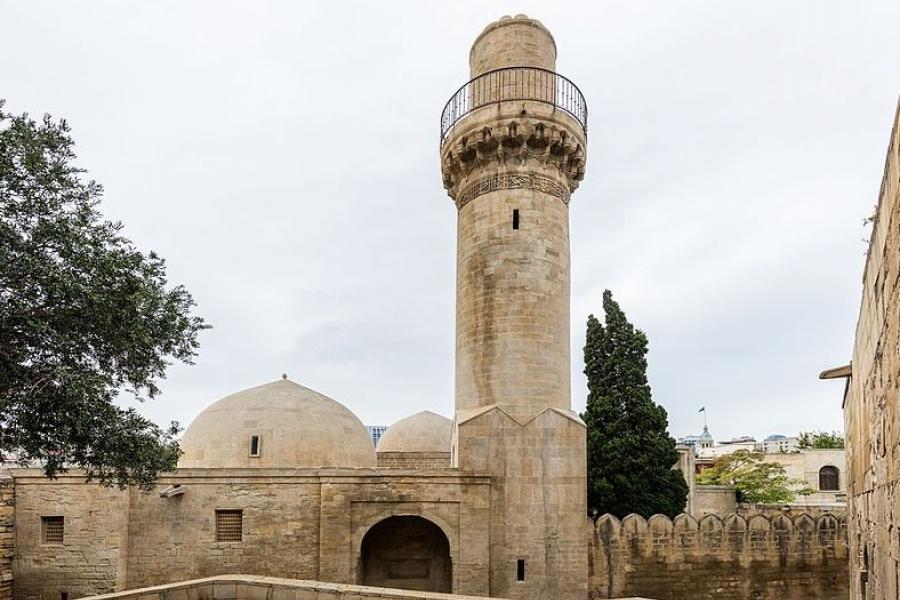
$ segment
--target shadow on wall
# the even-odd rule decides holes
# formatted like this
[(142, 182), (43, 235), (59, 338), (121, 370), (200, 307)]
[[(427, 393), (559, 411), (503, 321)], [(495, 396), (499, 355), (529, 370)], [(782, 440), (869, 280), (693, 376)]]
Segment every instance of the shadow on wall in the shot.
[(710, 514), (698, 520), (684, 513), (672, 520), (663, 515), (655, 515), (647, 520), (638, 515), (630, 515), (621, 520), (606, 514), (595, 522), (589, 521), (589, 577), (590, 599), (603, 599), (633, 596), (673, 600), (691, 600), (714, 597), (718, 600), (846, 600), (849, 594), (847, 523), (844, 515), (825, 514), (816, 518), (804, 513), (793, 517), (731, 514), (723, 518)]

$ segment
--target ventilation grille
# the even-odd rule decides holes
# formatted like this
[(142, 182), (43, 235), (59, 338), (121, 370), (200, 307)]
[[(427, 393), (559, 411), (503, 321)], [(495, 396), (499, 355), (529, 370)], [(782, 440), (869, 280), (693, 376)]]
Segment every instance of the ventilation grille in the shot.
[(233, 542), (242, 540), (242, 510), (216, 510), (216, 542)]
[(60, 516), (46, 516), (41, 518), (42, 542), (46, 544), (60, 544), (64, 542), (64, 517)]

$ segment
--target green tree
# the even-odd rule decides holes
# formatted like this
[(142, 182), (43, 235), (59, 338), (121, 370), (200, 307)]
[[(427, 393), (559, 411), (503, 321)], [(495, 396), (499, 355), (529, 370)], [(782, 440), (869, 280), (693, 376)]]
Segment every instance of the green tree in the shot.
[(678, 458), (674, 440), (667, 432), (667, 412), (653, 402), (646, 375), (648, 340), (643, 332), (635, 329), (607, 289), (603, 295), (604, 325), (591, 314), (588, 319), (584, 360), (589, 392), (586, 409), (582, 416), (587, 426), (588, 509), (623, 517), (630, 513), (638, 513), (645, 517), (660, 513), (673, 517), (685, 509), (688, 488), (681, 473), (673, 468)]
[(774, 504), (783, 504), (793, 502), (797, 495), (809, 495), (816, 491), (807, 486), (804, 480), (788, 478), (783, 465), (773, 462), (765, 462), (763, 452), (738, 450), (729, 454), (719, 457), (711, 467), (698, 474), (695, 480), (698, 485), (726, 485), (735, 487), (739, 502)]
[(844, 437), (838, 432), (811, 431), (809, 432), (801, 432), (797, 447), (800, 449), (844, 449)]
[(123, 409), (112, 403), (122, 390), (142, 399), (155, 397), (166, 367), (174, 360), (190, 363), (196, 352), (198, 332), (207, 327), (201, 318), (190, 315), (194, 301), (182, 286), (168, 286), (163, 259), (153, 253), (142, 254), (120, 233), (122, 224), (104, 220), (97, 209), (103, 192), (100, 184), (82, 179), (84, 170), (75, 166), (74, 144), (65, 121), (54, 121), (47, 115), (39, 123), (24, 115), (7, 114), (0, 100), (0, 452), (4, 461), (39, 462), (50, 477), (74, 467), (85, 469), (88, 478), (105, 484), (151, 486), (158, 472), (174, 468), (180, 453), (175, 439), (177, 423), (163, 430), (131, 409)]

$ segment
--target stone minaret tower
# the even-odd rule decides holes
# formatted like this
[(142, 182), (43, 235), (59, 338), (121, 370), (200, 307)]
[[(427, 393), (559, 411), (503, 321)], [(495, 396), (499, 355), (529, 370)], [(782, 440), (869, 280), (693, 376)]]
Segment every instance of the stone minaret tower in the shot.
[(472, 80), (457, 91), (445, 107), (441, 125), (441, 165), (444, 184), (458, 209), (456, 358), (456, 415), (453, 448), (454, 465), (465, 471), (489, 472), (492, 476), (490, 538), (491, 542), (490, 595), (513, 598), (587, 598), (585, 444), (585, 427), (570, 405), (570, 276), (568, 203), (584, 174), (587, 114), (585, 102), (577, 86), (555, 72), (556, 45), (551, 34), (540, 22), (522, 15), (489, 24), (473, 43), (469, 60)]

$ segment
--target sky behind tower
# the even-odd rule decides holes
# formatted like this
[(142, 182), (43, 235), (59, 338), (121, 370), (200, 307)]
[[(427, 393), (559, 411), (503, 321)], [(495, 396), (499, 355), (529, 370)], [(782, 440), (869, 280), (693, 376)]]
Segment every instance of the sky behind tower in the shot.
[(343, 402), (367, 424), (389, 424), (420, 409), (452, 415), (456, 211), (441, 186), (438, 158), (439, 112), (452, 92), (468, 79), (467, 50), (484, 25), (504, 14), (527, 13), (543, 22), (557, 38), (558, 70), (580, 86), (589, 108), (588, 174), (571, 203), (573, 408), (582, 410), (586, 394), (581, 356), (587, 314), (601, 312), (602, 291), (610, 288), (630, 318), (650, 339), (649, 374), (655, 400), (667, 408), (674, 436), (700, 432), (703, 405), (716, 438), (842, 428), (841, 383), (818, 381), (818, 372), (850, 360), (868, 230), (862, 226), (877, 199), (889, 131), (900, 90), (900, 4), (895, 1), (619, 2), (163, 2), (1, 0), (0, 41), (4, 58), (0, 87), (8, 111), (65, 117), (72, 127), (81, 163), (107, 190), (102, 212), (125, 223), (126, 236), (167, 258), (171, 280), (188, 286), (213, 329), (203, 334), (196, 367), (173, 366), (160, 397), (139, 409), (158, 422), (189, 420), (222, 395), (279, 378), (281, 374)]

